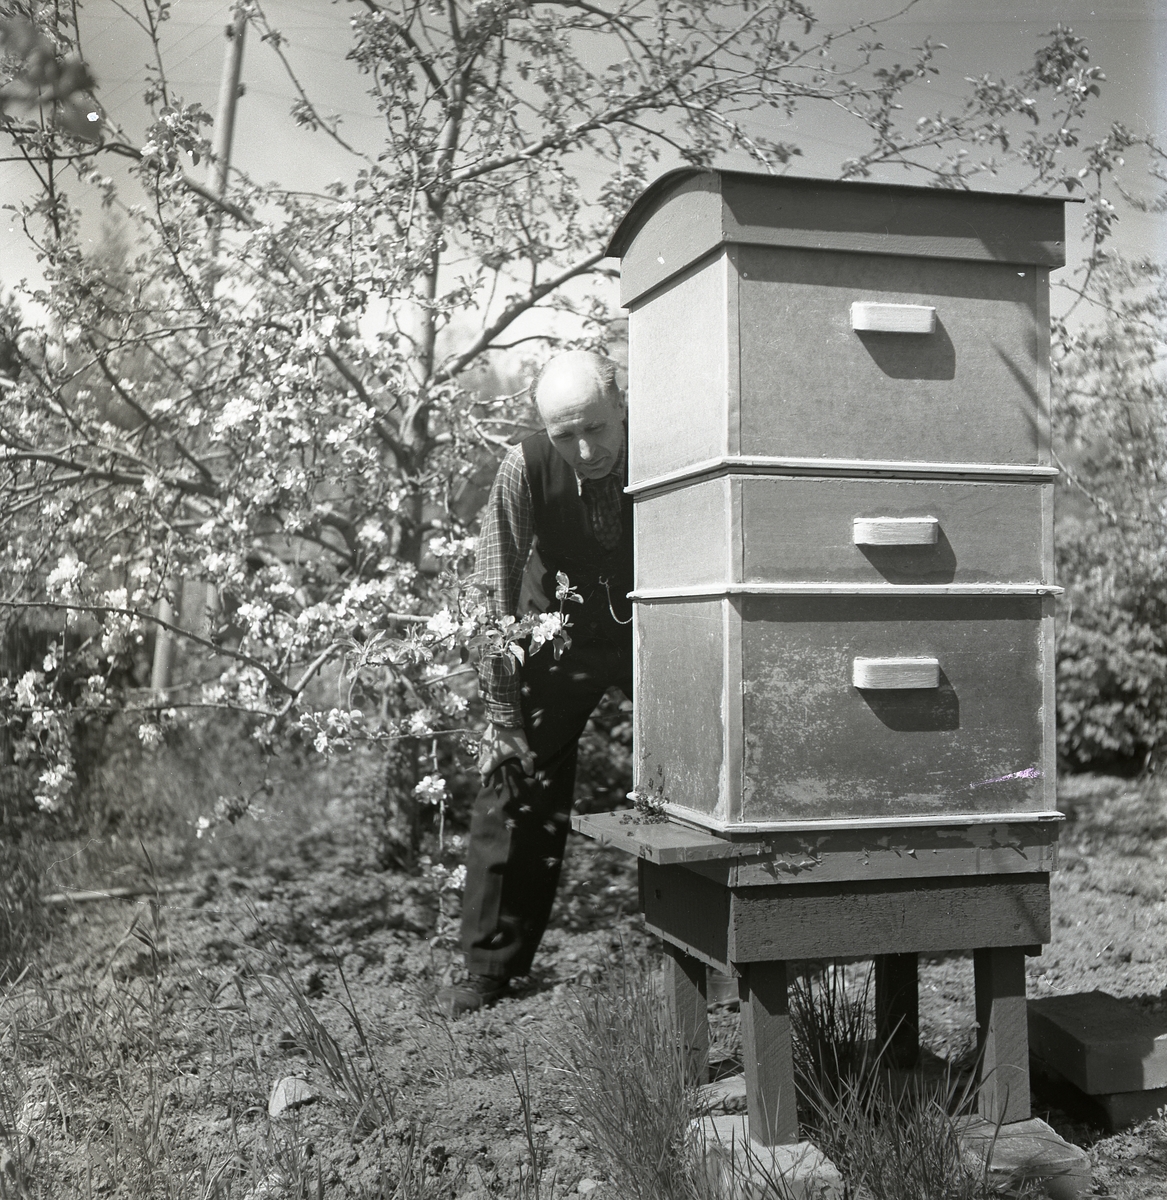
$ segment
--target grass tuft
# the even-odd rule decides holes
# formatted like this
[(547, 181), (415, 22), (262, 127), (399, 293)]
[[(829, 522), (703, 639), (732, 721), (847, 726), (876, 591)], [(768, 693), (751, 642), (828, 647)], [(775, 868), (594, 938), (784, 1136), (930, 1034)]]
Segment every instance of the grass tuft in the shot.
[(348, 1108), (352, 1137), (364, 1138), (396, 1120), (393, 1096), (378, 1070), (373, 1050), (339, 964), (335, 964), (347, 999), (341, 1006), (353, 1027), (370, 1067), (371, 1082), (348, 1051), (323, 1023), (283, 958), (276, 950), (271, 949), (264, 955), (264, 971), (255, 973), (254, 980), (272, 1007), (297, 1034), (296, 1041), (323, 1070)]
[[(941, 1078), (930, 1084), (920, 1076), (910, 1085), (888, 1067), (888, 1046), (872, 1042), (871, 973), (869, 968), (857, 988), (848, 988), (846, 968), (829, 963), (817, 979), (808, 971), (798, 978), (790, 996), (797, 1082), (804, 1111), (805, 1132), (836, 1165), (844, 1177), (847, 1199), (863, 1197), (873, 1200), (995, 1200), (1001, 1193), (989, 1177), (987, 1163), (962, 1151), (957, 1118), (976, 1110), (977, 1094), (971, 1078), (950, 1067)], [(1036, 1183), (1013, 1193), (1014, 1199), (1041, 1194)]]
[(556, 1048), (576, 1121), (588, 1132), (622, 1196), (643, 1200), (713, 1200), (689, 1126), (696, 1109), (695, 1089), (687, 1079), (684, 1054), (660, 987), (644, 969), (627, 964), (602, 983), (576, 994), (562, 1028), (562, 1044)]
[(835, 1100), (849, 1090), (852, 1084), (872, 1079), (875, 1072), (871, 986), (872, 974), (870, 963), (860, 970), (857, 988), (848, 987), (848, 969), (839, 963), (805, 964), (790, 990), (789, 1003), (792, 1031), (796, 1085), (804, 1104), (810, 1103), (812, 1110), (818, 1097)]

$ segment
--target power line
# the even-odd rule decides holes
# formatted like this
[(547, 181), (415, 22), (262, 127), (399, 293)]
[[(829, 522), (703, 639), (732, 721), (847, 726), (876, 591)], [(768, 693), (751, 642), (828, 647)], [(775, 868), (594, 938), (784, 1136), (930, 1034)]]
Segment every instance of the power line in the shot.
[[(99, 95), (105, 107), (110, 108), (121, 102), (121, 94), (128, 88), (140, 88), (144, 78), (145, 64), (142, 69), (125, 77), (117, 84), (109, 88), (100, 88)], [(214, 25), (218, 26), (219, 22), (208, 19), (200, 23), (192, 23), (188, 32), (183, 34), (172, 43), (163, 47), (163, 53), (171, 53), (191, 36)], [(202, 52), (222, 35), (217, 31), (167, 70), (168, 78), (172, 71)], [(103, 35), (114, 31), (120, 23), (115, 19), (110, 19), (103, 28), (92, 38), (87, 37), (86, 41), (92, 46)]]

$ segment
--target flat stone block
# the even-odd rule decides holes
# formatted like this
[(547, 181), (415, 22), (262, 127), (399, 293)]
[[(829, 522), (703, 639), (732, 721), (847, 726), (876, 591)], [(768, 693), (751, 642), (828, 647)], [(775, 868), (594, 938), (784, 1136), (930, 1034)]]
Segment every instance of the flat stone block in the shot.
[(1161, 1108), (1167, 1107), (1167, 1087), (1130, 1092), (1087, 1094), (1055, 1070), (1047, 1063), (1034, 1059), (1031, 1065), (1035, 1086), (1061, 1107), (1071, 1111), (1078, 1111), (1115, 1133), (1157, 1114)]
[(745, 1075), (738, 1073), (702, 1086), (697, 1090), (697, 1110), (703, 1114), (732, 1114), (747, 1112), (747, 1095)]
[(1167, 1087), (1167, 1022), (1148, 1017), (1135, 1006), (1101, 991), (1029, 1000), (1028, 1005), (1029, 1046), (1031, 1054), (1088, 1095), (1137, 1092)]
[(702, 1148), (706, 1171), (718, 1194), (729, 1200), (844, 1200), (844, 1184), (838, 1169), (813, 1143), (807, 1141), (775, 1147), (763, 1147), (750, 1139), (748, 1115), (744, 1113), (702, 1117), (692, 1123)]
[(1092, 1193), (1092, 1180), (1088, 1154), (1085, 1150), (1063, 1140), (1045, 1121), (1035, 1118), (999, 1126), (980, 1117), (967, 1117), (956, 1121), (964, 1152), (983, 1164), (987, 1159), (990, 1179), (1001, 1191), (1027, 1180), (1041, 1180), (1046, 1196), (1053, 1200), (1080, 1200)]
[(1135, 1092), (1100, 1094), (1090, 1097), (1103, 1111), (1110, 1129), (1116, 1131), (1135, 1124), (1158, 1113), (1160, 1109), (1167, 1107), (1167, 1087)]

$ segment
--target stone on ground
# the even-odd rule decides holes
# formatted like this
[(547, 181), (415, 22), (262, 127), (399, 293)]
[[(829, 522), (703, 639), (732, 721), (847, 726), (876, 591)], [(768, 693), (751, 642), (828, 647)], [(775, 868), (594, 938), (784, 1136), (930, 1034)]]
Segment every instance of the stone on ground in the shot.
[(702, 1115), (722, 1113), (736, 1113), (745, 1112), (747, 1108), (747, 1094), (744, 1074), (735, 1074), (702, 1086), (698, 1089), (697, 1102), (697, 1111)]
[(980, 1117), (968, 1117), (957, 1121), (963, 1151), (981, 1165), (987, 1161), (990, 1181), (1003, 1192), (1027, 1180), (1040, 1180), (1048, 1200), (1082, 1200), (1093, 1192), (1088, 1152), (1062, 1139), (1046, 1122), (1036, 1118), (999, 1126)]
[(813, 1143), (805, 1142), (768, 1148), (750, 1140), (748, 1114), (725, 1113), (700, 1118), (694, 1122), (702, 1148), (706, 1172), (718, 1195), (730, 1200), (842, 1200), (844, 1193), (843, 1179), (835, 1166)]
[(276, 1081), (270, 1094), (268, 1106), (269, 1117), (278, 1118), (318, 1100), (321, 1095), (306, 1081), (296, 1077), (285, 1077)]

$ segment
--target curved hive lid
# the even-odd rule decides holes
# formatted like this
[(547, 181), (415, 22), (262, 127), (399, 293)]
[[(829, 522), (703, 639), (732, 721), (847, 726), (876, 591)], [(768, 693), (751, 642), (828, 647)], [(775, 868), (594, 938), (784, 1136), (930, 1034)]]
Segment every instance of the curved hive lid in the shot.
[(863, 181), (857, 182), (686, 167), (664, 173), (637, 198), (609, 241), (608, 255), (624, 259), (621, 302), (626, 306), (723, 244), (759, 244), (793, 248), (1000, 262), (1057, 267), (1065, 265), (1064, 198), (924, 187)]

